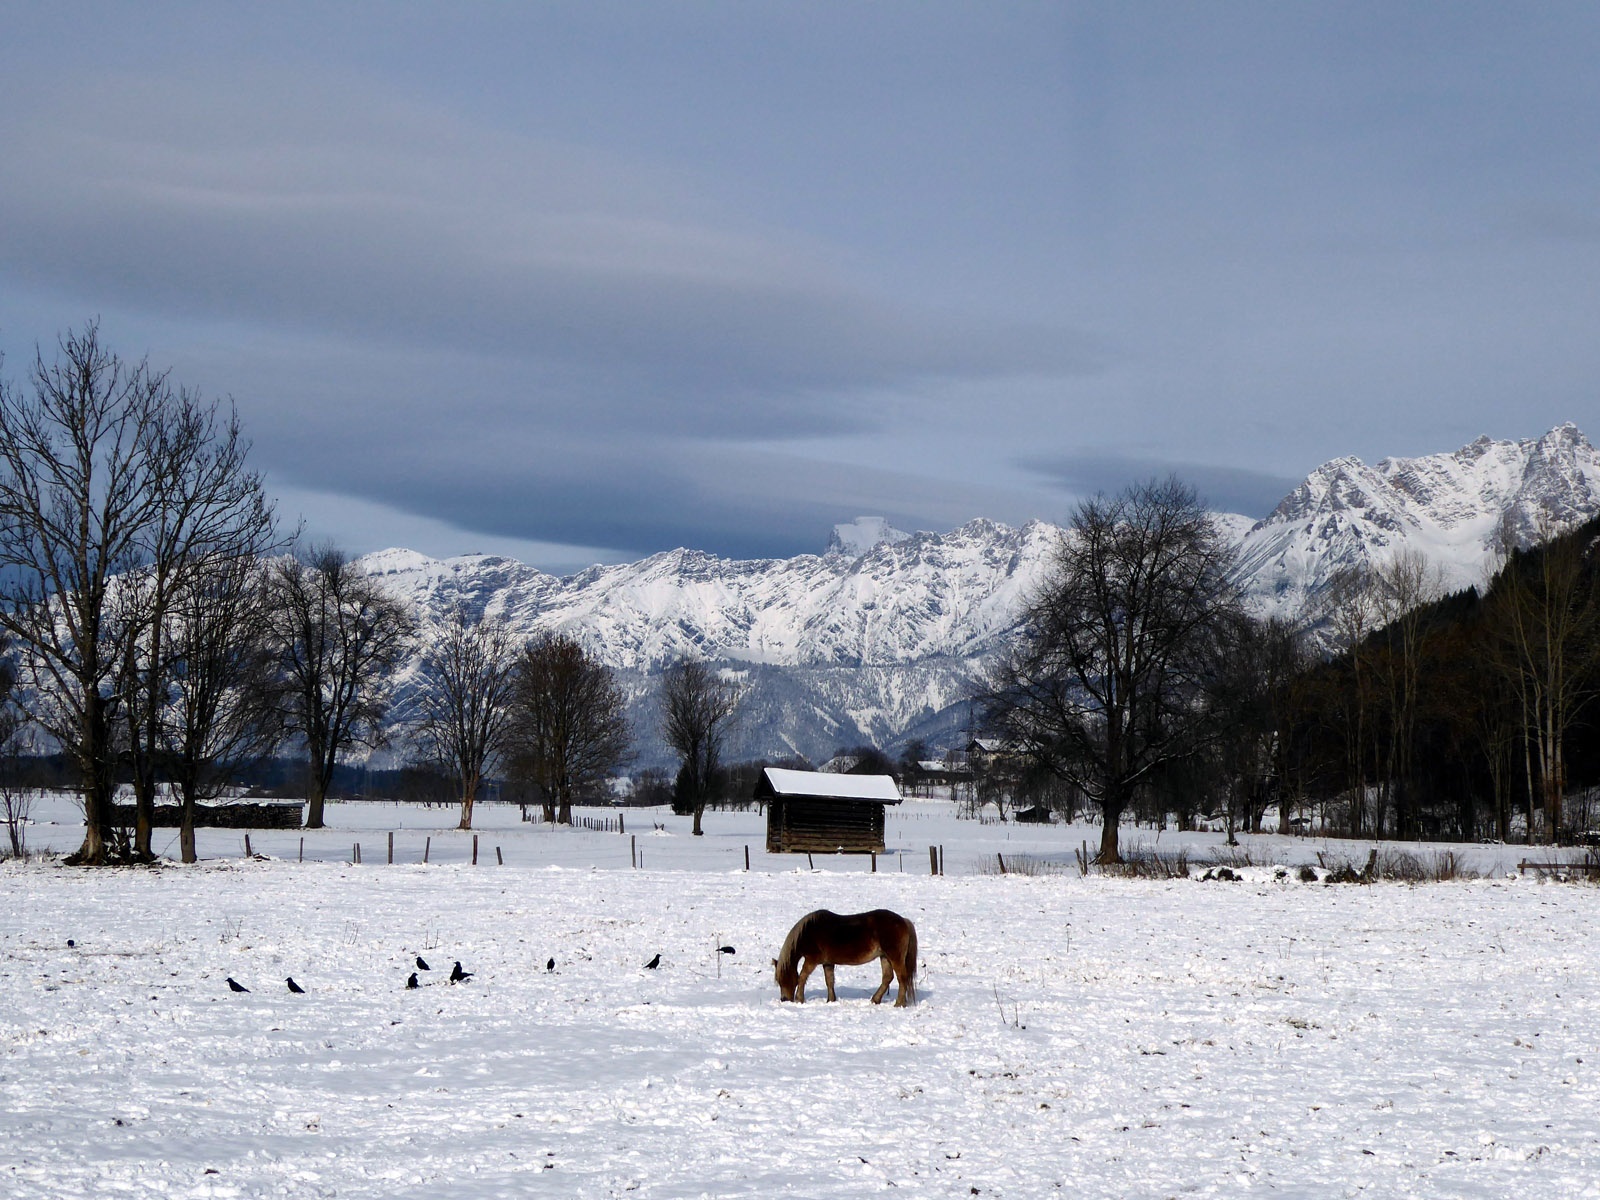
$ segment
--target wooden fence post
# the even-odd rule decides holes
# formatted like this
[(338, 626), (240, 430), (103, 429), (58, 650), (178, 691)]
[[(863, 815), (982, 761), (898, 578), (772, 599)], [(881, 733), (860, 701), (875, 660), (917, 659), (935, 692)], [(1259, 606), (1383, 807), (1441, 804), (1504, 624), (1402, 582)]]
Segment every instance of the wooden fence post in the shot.
[(503, 857), (501, 852), (501, 848), (498, 844), (496, 847), (497, 865), (503, 866)]
[(244, 834), (244, 841), (245, 857), (252, 857), (252, 850), (249, 833)]
[(618, 830), (619, 834), (625, 834), (625, 814), (618, 812)]
[(302, 836), (299, 840), (299, 861), (303, 864), (304, 852), (304, 837)]
[(429, 856), (431, 848), (431, 835), (425, 839), (425, 846), (423, 862), (426, 865), (429, 861)]
[(630, 862), (633, 868), (637, 869), (638, 864), (637, 857), (636, 836), (630, 834)]
[(476, 866), (478, 862), (478, 846), (479, 838), (477, 834), (473, 834), (471, 865)]
[(388, 840), (387, 861), (388, 865), (392, 865), (394, 860), (394, 835), (393, 831), (388, 831)]
[(744, 844), (744, 869), (748, 872), (750, 869), (750, 856), (748, 844)]
[(938, 875), (938, 856), (936, 846), (929, 845), (930, 865), (930, 875)]
[(877, 865), (876, 852), (874, 851), (869, 852), (870, 858), (870, 873), (876, 873), (877, 869)]
[(814, 864), (812, 856), (809, 851), (807, 854), (808, 864), (808, 869), (815, 871)]
[(1007, 873), (1002, 853), (997, 852), (997, 858), (1000, 872), (1003, 876)]
[(353, 847), (353, 863), (359, 865), (361, 861), (360, 845), (357, 841)]

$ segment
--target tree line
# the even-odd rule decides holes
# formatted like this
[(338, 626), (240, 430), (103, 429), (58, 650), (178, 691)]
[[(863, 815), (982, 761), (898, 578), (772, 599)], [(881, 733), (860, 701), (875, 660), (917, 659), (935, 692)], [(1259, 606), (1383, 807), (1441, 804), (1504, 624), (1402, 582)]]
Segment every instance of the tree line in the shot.
[(1170, 478), (1079, 504), (1043, 580), (1026, 601), (1014, 634), (982, 690), (983, 727), (1001, 748), (978, 785), (1013, 801), (1048, 796), (1057, 807), (1094, 812), (1102, 820), (1101, 862), (1120, 862), (1119, 823), (1127, 815), (1188, 827), (1200, 816), (1223, 819), (1229, 832), (1261, 829), (1265, 813), (1276, 808), (1280, 833), (1312, 818), (1322, 832), (1356, 837), (1571, 840), (1593, 826), (1591, 789), (1600, 781), (1600, 742), (1593, 703), (1600, 684), (1600, 521), (1557, 536), (1552, 528), (1501, 531), (1501, 564), (1485, 587), (1446, 596), (1428, 563), (1410, 553), (1334, 579), (1315, 610), (1295, 622), (1250, 616), (1239, 592), (1235, 557), (1190, 487)]
[[(234, 410), (177, 385), (146, 362), (129, 363), (105, 347), (94, 323), (60, 337), (53, 359), (36, 350), (26, 386), (0, 378), (0, 734), (10, 753), (33, 732), (69, 762), (85, 811), (85, 839), (68, 863), (151, 862), (155, 808), (163, 786), (179, 798), (181, 858), (194, 861), (196, 805), (219, 796), (245, 766), (288, 746), (305, 759), (306, 826), (321, 827), (334, 771), (342, 760), (400, 739), (453, 778), (465, 830), (483, 781), (496, 770), (540, 796), (549, 820), (568, 822), (574, 801), (591, 793), (631, 756), (624, 695), (608, 669), (569, 635), (551, 632), (520, 642), (500, 618), (458, 608), (426, 628), (334, 545), (300, 547), (282, 529)], [(722, 748), (738, 701), (738, 690), (702, 663), (685, 658), (666, 671), (661, 719), (668, 743), (681, 755), (677, 794), (696, 820), (720, 781)], [(132, 828), (118, 821), (115, 799), (124, 780), (133, 784)], [(416, 657), (416, 678), (402, 681), (398, 672)]]

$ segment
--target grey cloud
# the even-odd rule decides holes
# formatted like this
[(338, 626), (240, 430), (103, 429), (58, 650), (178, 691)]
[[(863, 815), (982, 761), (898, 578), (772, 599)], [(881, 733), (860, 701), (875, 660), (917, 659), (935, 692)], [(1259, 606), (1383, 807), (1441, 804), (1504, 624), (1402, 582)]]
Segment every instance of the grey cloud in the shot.
[[(771, 431), (784, 422), (798, 431), (805, 417), (771, 402), (753, 406), (717, 439), (682, 434), (654, 408), (639, 406), (629, 415), (624, 397), (580, 391), (571, 380), (551, 377), (536, 386), (517, 365), (498, 360), (381, 351), (314, 340), (288, 339), (241, 353), (229, 347), (179, 363), (178, 374), (212, 394), (232, 379), (259, 456), (277, 480), (302, 488), (336, 491), (486, 535), (603, 548), (631, 557), (679, 544), (754, 558), (820, 550), (832, 523), (879, 512), (910, 528), (947, 528), (978, 515), (1021, 520), (1040, 511), (1042, 498), (926, 469), (914, 450), (864, 467), (770, 448), (786, 444)], [(738, 437), (767, 433), (766, 449)]]
[(691, 401), (676, 412), (683, 426), (718, 422), (752, 397), (807, 408), (817, 429), (860, 419), (839, 410), (838, 391), (922, 376), (973, 376), (1082, 369), (1084, 344), (1066, 331), (960, 320), (878, 295), (835, 251), (780, 231), (744, 227), (693, 197), (685, 183), (562, 146), (499, 133), (366, 94), (323, 95), (317, 87), (245, 79), (230, 93), (179, 85), (103, 86), (0, 119), (9, 158), (0, 181), (0, 267), (23, 280), (192, 317), (266, 321), (282, 329), (333, 331), (392, 344), (505, 356), (550, 372), (576, 372), (598, 390)]
[(1175, 475), (1194, 487), (1211, 510), (1263, 517), (1301, 481), (1253, 470), (1135, 456), (1085, 454), (1023, 460), (1019, 465), (1046, 477), (1056, 488), (1077, 495), (1116, 492), (1133, 483)]
[(986, 510), (952, 503), (945, 485), (783, 456), (754, 457), (736, 444), (870, 433), (886, 420), (874, 393), (924, 378), (979, 379), (1082, 370), (1091, 358), (1085, 339), (1057, 328), (960, 318), (883, 295), (842, 252), (806, 237), (742, 222), (700, 197), (685, 180), (563, 145), (495, 132), (364, 91), (241, 79), (232, 91), (188, 83), (108, 84), (0, 116), (0, 137), (11, 152), (0, 178), (0, 272), (39, 289), (89, 295), (181, 330), (188, 347), (175, 365), (184, 381), (236, 398), (272, 477), (301, 488), (337, 491), (485, 534), (639, 552), (682, 543), (755, 556), (821, 546), (830, 523), (875, 510), (910, 524), (950, 524)]
[(904, 528), (945, 529), (978, 515), (1004, 517), (1030, 507), (1005, 489), (924, 477), (906, 471), (836, 463), (728, 444), (706, 445), (679, 439), (622, 438), (603, 446), (585, 438), (552, 438), (520, 455), (497, 452), (493, 431), (440, 445), (421, 438), (398, 440), (381, 453), (350, 456), (336, 466), (340, 488), (391, 506), (494, 535), (610, 548), (631, 557), (678, 545), (739, 557), (768, 557), (823, 550), (830, 525), (868, 512), (885, 515)]

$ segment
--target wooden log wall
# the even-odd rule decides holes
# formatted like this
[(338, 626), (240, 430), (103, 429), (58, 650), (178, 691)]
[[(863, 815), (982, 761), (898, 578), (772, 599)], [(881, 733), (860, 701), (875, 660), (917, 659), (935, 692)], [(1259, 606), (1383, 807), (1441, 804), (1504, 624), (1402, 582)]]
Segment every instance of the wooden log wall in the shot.
[(768, 806), (767, 850), (776, 853), (816, 852), (829, 853), (838, 852), (857, 853), (884, 852), (884, 807), (881, 803), (843, 800), (783, 798), (770, 800)]

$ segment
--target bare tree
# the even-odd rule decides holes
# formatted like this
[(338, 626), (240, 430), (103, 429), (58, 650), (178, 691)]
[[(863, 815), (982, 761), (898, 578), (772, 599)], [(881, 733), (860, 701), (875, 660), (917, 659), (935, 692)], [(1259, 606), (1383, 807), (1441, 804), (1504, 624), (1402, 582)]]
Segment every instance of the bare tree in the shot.
[(286, 729), (304, 739), (308, 761), (307, 828), (323, 828), (325, 802), (339, 758), (354, 747), (375, 748), (387, 741), (384, 720), (389, 710), (392, 676), (411, 647), (414, 623), (409, 613), (374, 580), (354, 568), (343, 551), (326, 545), (313, 548), (306, 558), (289, 557), (272, 564), (270, 605), (277, 664), (283, 678), (283, 715)]
[(424, 652), (415, 698), (417, 735), (430, 756), (456, 778), (461, 808), (459, 829), (469, 830), (480, 782), (507, 745), (517, 652), (510, 630), (503, 620), (489, 617), (473, 620), (458, 606), (440, 626), (428, 631), (428, 649)]
[(1276, 800), (1279, 807), (1279, 832), (1288, 833), (1292, 795), (1290, 748), (1302, 679), (1311, 662), (1302, 637), (1290, 623), (1277, 617), (1261, 620), (1241, 615), (1231, 629), (1210, 699), (1219, 727), (1216, 758), (1226, 796), (1226, 815), (1229, 844), (1235, 844), (1235, 832), (1241, 820), (1251, 832), (1260, 833), (1265, 810)]
[(115, 733), (126, 702), (124, 664), (143, 627), (130, 607), (116, 604), (118, 578), (144, 565), (149, 531), (162, 497), (157, 430), (171, 403), (166, 378), (143, 363), (131, 366), (101, 347), (95, 324), (61, 337), (56, 361), (49, 363), (36, 351), (29, 396), (0, 381), (0, 627), (15, 640), (23, 682), (35, 698), (34, 715), (42, 730), (59, 744), (76, 765), (85, 814), (85, 839), (68, 863), (98, 866), (115, 858), (113, 802), (116, 783)]
[(1334, 648), (1342, 655), (1351, 675), (1351, 687), (1339, 690), (1337, 708), (1344, 742), (1347, 780), (1351, 796), (1348, 832), (1353, 837), (1362, 836), (1367, 796), (1369, 731), (1372, 683), (1371, 649), (1368, 642), (1379, 623), (1379, 603), (1375, 584), (1366, 572), (1348, 568), (1333, 576), (1323, 596), (1321, 616), (1332, 636)]
[[(246, 564), (279, 548), (274, 511), (259, 474), (246, 467), (247, 445), (235, 412), (223, 419), (217, 407), (182, 389), (169, 399), (162, 419), (148, 431), (157, 500), (141, 538), (141, 566), (122, 580), (117, 597), (141, 633), (128, 641), (124, 665), (128, 756), (132, 766), (135, 800), (134, 857), (151, 860), (151, 839), (158, 771), (170, 754), (169, 705), (194, 698), (176, 693), (174, 674), (195, 657), (196, 645), (171, 618), (178, 597), (235, 592), (246, 580)], [(211, 636), (233, 637), (239, 630), (219, 624), (212, 614), (198, 614)], [(226, 647), (218, 646), (209, 666), (220, 668), (230, 661)], [(232, 596), (223, 612), (232, 618), (245, 615)], [(185, 861), (193, 861), (192, 826), (187, 829)], [(200, 741), (187, 739), (188, 751), (204, 755)], [(200, 711), (187, 704), (183, 710), (191, 719)]]
[(1422, 655), (1426, 605), (1439, 598), (1443, 588), (1440, 572), (1421, 555), (1407, 549), (1381, 565), (1375, 573), (1378, 618), (1384, 629), (1384, 652), (1375, 659), (1385, 692), (1389, 724), (1385, 784), (1394, 799), (1397, 834), (1403, 838), (1416, 838), (1420, 831), (1420, 814), (1412, 788), (1412, 760), (1421, 687)]
[(268, 753), (281, 734), (281, 686), (271, 634), (269, 569), (253, 556), (212, 560), (203, 572), (185, 571), (164, 610), (165, 645), (169, 660), (164, 702), (156, 714), (161, 765), (180, 794), (180, 850), (184, 863), (196, 860), (195, 823), (197, 803), (217, 797), (242, 766)]
[(668, 744), (681, 760), (675, 788), (675, 805), (693, 813), (693, 834), (701, 836), (704, 806), (716, 794), (723, 772), (723, 749), (740, 703), (740, 690), (701, 660), (685, 657), (672, 664), (663, 675), (661, 694), (663, 733)]
[(513, 702), (513, 771), (539, 788), (546, 820), (570, 825), (573, 800), (615, 772), (629, 758), (631, 737), (625, 710), (625, 698), (609, 670), (568, 635), (545, 632), (526, 645), (517, 661)]
[(1231, 577), (1235, 558), (1192, 489), (1175, 479), (1133, 486), (1114, 498), (1096, 497), (1077, 506), (1047, 576), (1025, 604), (1017, 640), (992, 671), (985, 699), (986, 724), (1027, 757), (1075, 787), (1099, 807), (1103, 820), (1099, 862), (1120, 862), (1118, 824), (1140, 788), (1195, 754), (1213, 726), (1205, 699), (1220, 656), (1228, 623), (1236, 618), (1239, 598)]
[(1520, 701), (1528, 791), (1528, 842), (1535, 841), (1536, 815), (1542, 810), (1546, 835), (1553, 843), (1561, 834), (1566, 786), (1566, 738), (1575, 720), (1593, 694), (1594, 675), (1600, 664), (1600, 572), (1593, 547), (1577, 536), (1555, 538), (1547, 525), (1540, 533), (1550, 540), (1530, 550), (1511, 552), (1489, 595), (1491, 618), (1502, 639), (1498, 660)]
[(26, 713), (15, 704), (13, 693), (16, 681), (16, 673), (10, 660), (4, 640), (0, 638), (0, 820), (5, 824), (12, 857), (21, 858), (26, 854), (26, 826), (31, 811), (32, 793), (21, 778), (19, 762), (28, 724)]

